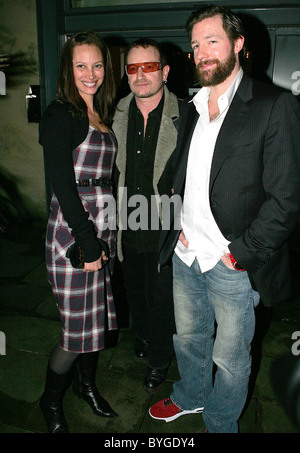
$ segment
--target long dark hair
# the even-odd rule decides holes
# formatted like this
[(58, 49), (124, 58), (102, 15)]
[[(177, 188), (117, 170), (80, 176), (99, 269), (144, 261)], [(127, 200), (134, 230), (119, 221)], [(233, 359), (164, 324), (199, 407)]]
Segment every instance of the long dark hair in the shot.
[(60, 63), (57, 84), (57, 99), (61, 101), (70, 103), (72, 113), (87, 116), (87, 107), (85, 102), (79, 93), (74, 81), (73, 66), (73, 51), (75, 46), (82, 45), (93, 45), (98, 47), (102, 54), (104, 63), (105, 75), (104, 80), (94, 97), (94, 108), (98, 113), (103, 123), (107, 125), (111, 123), (114, 112), (115, 86), (110, 53), (105, 43), (97, 34), (92, 31), (81, 31), (70, 37), (63, 47), (60, 59)]

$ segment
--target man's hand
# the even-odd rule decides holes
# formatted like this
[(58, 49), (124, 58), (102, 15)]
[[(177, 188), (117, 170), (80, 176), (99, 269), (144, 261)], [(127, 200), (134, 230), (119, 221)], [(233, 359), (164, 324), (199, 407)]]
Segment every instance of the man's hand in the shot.
[(179, 239), (186, 248), (188, 248), (189, 243), (186, 238), (184, 234), (183, 229), (180, 234)]
[(221, 259), (222, 259), (223, 262), (226, 266), (227, 267), (232, 270), (233, 269), (234, 271), (234, 267), (230, 259), (229, 254), (230, 253), (227, 253), (223, 255)]

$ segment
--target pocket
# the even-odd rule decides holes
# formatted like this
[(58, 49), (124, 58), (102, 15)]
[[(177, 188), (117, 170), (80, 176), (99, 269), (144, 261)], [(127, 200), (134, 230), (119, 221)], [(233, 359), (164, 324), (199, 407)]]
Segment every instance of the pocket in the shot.
[(220, 264), (226, 269), (230, 272), (238, 272), (237, 270), (232, 267), (229, 267), (223, 262), (222, 257), (219, 262), (219, 264)]

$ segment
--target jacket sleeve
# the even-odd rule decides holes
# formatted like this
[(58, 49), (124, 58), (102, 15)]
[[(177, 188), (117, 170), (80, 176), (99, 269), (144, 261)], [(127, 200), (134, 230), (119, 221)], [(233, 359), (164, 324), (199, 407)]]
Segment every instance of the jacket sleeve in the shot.
[(287, 240), (295, 227), (299, 217), (300, 199), (300, 107), (295, 98), (289, 93), (281, 93), (275, 101), (270, 115), (264, 141), (263, 158), (263, 185), (265, 193), (265, 200), (262, 204), (257, 216), (242, 235), (232, 241), (229, 248), (236, 260), (248, 271), (254, 274), (262, 266), (272, 260), (278, 250)]
[(93, 222), (88, 219), (89, 215), (85, 210), (78, 194), (75, 178), (72, 154), (73, 146), (73, 136), (74, 120), (71, 114), (67, 110), (65, 105), (56, 102), (50, 105), (46, 111), (40, 123), (40, 135), (39, 142), (43, 146), (45, 159), (45, 164), (49, 174), (53, 190), (57, 198), (72, 235), (77, 243), (82, 246), (85, 254), (85, 262), (91, 262), (97, 260), (101, 254), (101, 249), (97, 241)]

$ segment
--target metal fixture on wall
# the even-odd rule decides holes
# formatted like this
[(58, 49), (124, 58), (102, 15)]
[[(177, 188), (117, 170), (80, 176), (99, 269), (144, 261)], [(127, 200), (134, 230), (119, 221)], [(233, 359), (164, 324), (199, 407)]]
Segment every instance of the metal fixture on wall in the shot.
[(28, 94), (26, 96), (26, 106), (28, 122), (39, 122), (41, 118), (40, 92), (40, 86), (38, 85), (31, 85), (29, 88)]

